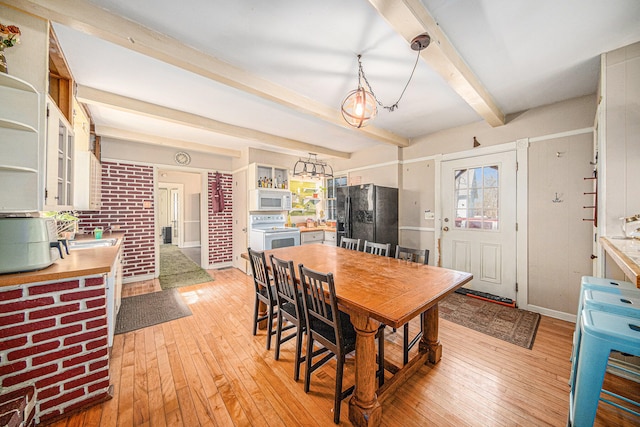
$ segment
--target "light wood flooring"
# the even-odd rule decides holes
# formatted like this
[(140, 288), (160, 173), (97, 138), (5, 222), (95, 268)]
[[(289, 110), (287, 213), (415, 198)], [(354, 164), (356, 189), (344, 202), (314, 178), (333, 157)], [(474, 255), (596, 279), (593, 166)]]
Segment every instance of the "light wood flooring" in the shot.
[[(274, 352), (265, 350), (265, 331), (252, 336), (253, 287), (250, 277), (235, 269), (213, 271), (215, 281), (179, 289), (194, 315), (156, 326), (116, 336), (111, 357), (111, 379), (114, 389), (113, 399), (53, 424), (57, 426), (331, 426), (335, 364), (331, 363), (313, 375), (310, 393), (304, 393), (302, 380), (293, 382), (293, 340), (283, 345), (280, 361), (274, 361)], [(426, 365), (383, 405), (383, 426), (564, 426), (567, 420), (569, 361), (573, 324), (543, 316), (533, 348), (529, 350), (495, 339), (445, 320), (440, 320), (440, 338), (443, 345), (443, 360), (435, 366)], [(621, 411), (608, 409), (600, 404), (596, 426), (637, 426), (638, 420)], [(398, 363), (400, 359), (401, 330), (394, 334), (388, 329), (386, 355)], [(156, 280), (125, 285), (124, 296), (160, 290)], [(353, 383), (354, 359), (349, 358), (346, 367), (344, 387)], [(348, 425), (348, 399), (342, 403), (341, 425)]]

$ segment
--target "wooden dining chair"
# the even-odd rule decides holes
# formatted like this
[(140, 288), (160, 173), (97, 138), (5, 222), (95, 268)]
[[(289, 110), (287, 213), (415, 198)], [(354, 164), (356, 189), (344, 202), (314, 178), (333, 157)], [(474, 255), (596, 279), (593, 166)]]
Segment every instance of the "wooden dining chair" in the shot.
[[(271, 283), (271, 279), (267, 270), (267, 262), (263, 251), (258, 251), (248, 248), (249, 258), (253, 275), (253, 279), (255, 290), (255, 298), (253, 322), (253, 335), (257, 335), (257, 328), (259, 323), (266, 320), (267, 322), (267, 331), (266, 350), (270, 349), (272, 335), (277, 334), (273, 329), (273, 321), (278, 304), (275, 287)], [(267, 312), (264, 316), (259, 316), (259, 305), (262, 301), (267, 307)]]
[[(429, 260), (429, 249), (417, 249), (400, 246), (396, 246), (395, 258), (427, 265)], [(420, 330), (415, 337), (409, 340), (409, 323), (405, 323), (403, 327), (403, 364), (407, 365), (409, 358), (409, 352), (419, 341), (423, 335), (423, 327), (424, 313), (421, 313), (420, 318)]]
[(359, 251), (360, 245), (360, 239), (356, 239), (348, 238), (342, 236), (340, 240), (339, 248), (340, 247), (345, 248), (347, 249)]
[(376, 255), (385, 256), (390, 256), (391, 248), (390, 250), (391, 244), (388, 243), (386, 244), (370, 242), (365, 239), (363, 250), (363, 252), (370, 253)]
[[(309, 393), (311, 374), (331, 359), (336, 357), (336, 381), (334, 399), (334, 423), (338, 424), (340, 420), (340, 413), (341, 401), (353, 392), (354, 386), (342, 391), (345, 356), (356, 349), (356, 333), (348, 314), (339, 311), (332, 273), (322, 273), (306, 268), (300, 263), (299, 268), (299, 274), (302, 287), (303, 302), (307, 327), (307, 334), (306, 367), (304, 388), (306, 393)], [(376, 335), (378, 342), (378, 366), (377, 375), (380, 387), (384, 381), (384, 326), (380, 326)], [(316, 342), (323, 347), (314, 352), (313, 349)], [(322, 355), (321, 359), (314, 363), (313, 358)]]
[[(295, 269), (293, 262), (282, 260), (271, 254), (270, 259), (272, 268), (274, 284), (278, 303), (278, 308), (275, 349), (275, 360), (279, 360), (281, 343), (282, 344), (293, 338), (296, 338), (296, 345), (294, 367), (294, 380), (298, 382), (301, 364), (306, 360), (302, 355), (302, 349), (303, 335), (306, 331), (306, 323), (304, 315), (304, 309), (300, 290), (297, 284)], [(296, 331), (282, 337), (282, 332), (292, 329), (296, 327)], [(286, 319), (290, 324), (283, 328), (283, 322)]]

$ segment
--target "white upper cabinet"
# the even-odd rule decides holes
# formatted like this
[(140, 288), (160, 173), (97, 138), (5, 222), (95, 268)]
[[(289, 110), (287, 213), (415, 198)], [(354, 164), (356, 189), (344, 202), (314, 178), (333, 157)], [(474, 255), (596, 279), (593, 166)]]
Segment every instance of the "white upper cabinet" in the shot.
[(0, 138), (0, 193), (0, 213), (8, 213), (31, 212), (40, 210), (42, 204), (39, 194), (38, 178), (39, 140), (39, 95), (33, 86), (22, 80), (7, 74), (0, 73)]
[(263, 187), (268, 188), (289, 189), (289, 170), (286, 168), (277, 167), (269, 165), (263, 165), (255, 163), (251, 163), (248, 168), (248, 189), (262, 188)]
[(53, 101), (49, 99), (47, 103), (47, 109), (46, 168), (45, 203), (45, 210), (73, 209), (73, 168), (74, 146), (74, 134), (71, 126)]

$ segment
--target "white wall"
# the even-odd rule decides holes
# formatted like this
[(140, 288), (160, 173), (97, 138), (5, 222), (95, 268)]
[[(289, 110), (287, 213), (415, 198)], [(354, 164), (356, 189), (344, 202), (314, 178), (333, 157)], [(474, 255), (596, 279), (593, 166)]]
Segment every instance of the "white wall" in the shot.
[(139, 163), (159, 165), (165, 165), (181, 167), (175, 163), (174, 157), (177, 152), (184, 151), (190, 155), (191, 159), (191, 163), (186, 168), (196, 168), (222, 172), (223, 171), (229, 173), (232, 169), (232, 158), (218, 155), (157, 145), (126, 141), (108, 138), (102, 138), (101, 143), (101, 159), (122, 160), (133, 161)]
[(592, 267), (591, 253), (592, 249), (593, 223), (582, 219), (593, 219), (593, 210), (582, 208), (593, 204), (593, 196), (583, 194), (593, 191), (594, 181), (583, 178), (593, 176), (592, 156), (593, 136), (589, 133), (536, 142), (531, 144), (528, 155), (529, 181), (528, 197), (529, 205), (528, 225), (529, 253), (529, 263), (528, 303), (534, 306), (565, 313), (575, 314), (578, 304), (581, 276), (590, 274)]
[[(567, 318), (576, 311), (580, 276), (591, 273), (591, 260), (592, 224), (581, 220), (590, 216), (590, 212), (581, 208), (592, 201), (583, 194), (593, 182), (582, 179), (591, 175), (592, 145), (593, 137), (591, 132), (596, 110), (595, 95), (590, 95), (534, 109), (509, 116), (506, 125), (494, 128), (481, 121), (414, 139), (409, 147), (399, 150), (399, 157), (394, 158), (391, 153), (397, 148), (389, 147), (355, 153), (352, 158), (359, 160), (355, 167), (343, 160), (334, 162), (339, 167), (349, 165), (349, 177), (362, 176), (374, 184), (400, 187), (400, 244), (432, 250), (430, 264), (436, 264), (435, 250), (437, 245), (434, 220), (424, 220), (424, 210), (436, 210), (437, 162), (439, 155), (473, 150), (473, 136), (477, 138), (482, 148), (531, 138), (529, 151), (528, 245), (529, 259), (525, 261), (529, 271), (527, 297), (530, 308)], [(556, 191), (565, 199), (561, 204), (551, 203)], [(556, 156), (557, 151), (563, 153), (561, 157)]]
[(640, 213), (640, 190), (638, 190), (640, 181), (640, 42), (603, 55), (603, 74), (602, 91), (604, 103), (604, 122), (600, 124), (604, 127), (604, 138), (600, 147), (602, 162), (601, 172), (602, 184), (601, 200), (604, 204), (602, 231), (602, 235), (621, 235), (620, 218)]

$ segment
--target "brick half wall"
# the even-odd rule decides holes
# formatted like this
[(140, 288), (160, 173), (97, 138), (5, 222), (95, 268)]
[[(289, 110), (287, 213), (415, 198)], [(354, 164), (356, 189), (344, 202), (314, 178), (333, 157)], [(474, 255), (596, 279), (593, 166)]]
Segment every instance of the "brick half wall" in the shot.
[(35, 423), (50, 421), (75, 410), (81, 409), (108, 398), (110, 385), (107, 334), (106, 299), (105, 277), (101, 275), (71, 279), (64, 281), (44, 282), (0, 288), (0, 389), (5, 396), (35, 395)]

